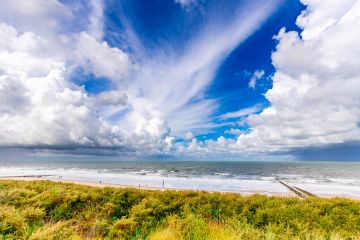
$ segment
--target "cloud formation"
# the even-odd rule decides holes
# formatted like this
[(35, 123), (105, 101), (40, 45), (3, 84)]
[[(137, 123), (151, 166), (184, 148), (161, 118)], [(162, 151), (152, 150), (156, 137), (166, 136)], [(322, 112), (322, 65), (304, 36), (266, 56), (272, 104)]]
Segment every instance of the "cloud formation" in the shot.
[(76, 37), (76, 48), (75, 52), (78, 63), (78, 65), (87, 71), (92, 73), (99, 77), (106, 77), (115, 81), (120, 81), (126, 79), (129, 75), (131, 71), (132, 64), (127, 54), (117, 48), (111, 48), (105, 41), (101, 42), (97, 41), (94, 37), (85, 32), (80, 32)]
[(223, 114), (218, 117), (220, 120), (235, 119), (246, 117), (251, 114), (254, 114), (262, 111), (263, 110), (263, 106), (260, 104), (256, 104), (256, 105), (246, 108), (244, 108), (240, 110), (235, 112), (231, 112)]
[(250, 115), (246, 121), (251, 127), (251, 132), (240, 135), (235, 143), (230, 143), (236, 151), (241, 152), (268, 153), (290, 151), (294, 149), (305, 149), (311, 147), (324, 147), (334, 144), (340, 144), (348, 142), (355, 142), (360, 140), (360, 97), (359, 93), (360, 81), (359, 73), (360, 65), (360, 50), (358, 42), (360, 41), (360, 32), (353, 30), (360, 28), (360, 2), (351, 0), (345, 1), (335, 1), (330, 4), (313, 0), (306, 0), (302, 2), (307, 5), (307, 9), (298, 17), (297, 23), (302, 29), (301, 36), (295, 31), (287, 32), (284, 28), (274, 37), (278, 42), (276, 50), (272, 55), (272, 62), (276, 69), (273, 79), (273, 88), (267, 91), (265, 96), (271, 105), (259, 114)]
[[(270, 106), (256, 105), (237, 111), (215, 115), (219, 103), (214, 99), (206, 98), (205, 93), (221, 65), (229, 54), (260, 27), (278, 6), (279, 1), (246, 1), (240, 7), (220, 12), (218, 16), (204, 17), (202, 24), (183, 45), (169, 44), (152, 48), (151, 54), (145, 50), (146, 46), (136, 28), (126, 16), (121, 16), (125, 23), (124, 35), (128, 36), (128, 51), (105, 41), (104, 16), (105, 2), (98, 0), (65, 4), (61, 1), (53, 0), (42, 3), (34, 0), (26, 1), (27, 7), (19, 8), (19, 1), (5, 0), (0, 2), (0, 146), (51, 149), (100, 149), (125, 154), (199, 155), (218, 154), (264, 154), (290, 151), (301, 148), (326, 146), (360, 140), (360, 103), (359, 92), (360, 80), (358, 72), (360, 68), (360, 32), (353, 30), (360, 27), (360, 3), (354, 0), (336, 1), (326, 4), (316, 0), (302, 0), (308, 8), (297, 18), (297, 25), (302, 29), (301, 34), (282, 28), (274, 38), (277, 42), (276, 50), (272, 54), (272, 63), (276, 70), (273, 76), (273, 87), (264, 94)], [(104, 78), (112, 83), (111, 89), (95, 94), (91, 94), (71, 80), (72, 73), (79, 69), (94, 76), (94, 82)], [(219, 122), (235, 121), (239, 125), (246, 125), (250, 128), (245, 131), (233, 128), (222, 133), (235, 135), (228, 139), (222, 136), (216, 139), (201, 141), (194, 136), (208, 133), (214, 128), (219, 126)], [(264, 71), (258, 70), (253, 74), (248, 87), (255, 89), (257, 80), (264, 76)], [(184, 17), (188, 20), (194, 17), (194, 12), (184, 11)], [(87, 18), (82, 17), (81, 11), (91, 12)], [(195, 1), (177, 1), (184, 6)], [(215, 4), (213, 10), (219, 7)]]
[[(225, 155), (229, 156), (233, 154), (246, 158), (255, 154), (257, 158), (270, 154), (291, 154), (295, 152), (306, 153), (306, 149), (312, 149), (312, 151), (330, 146), (340, 146), (347, 143), (355, 143), (360, 141), (360, 96), (359, 92), (360, 82), (359, 72), (360, 40), (360, 32), (353, 29), (360, 28), (360, 2), (351, 0), (345, 1), (335, 1), (329, 4), (313, 0), (304, 0), (303, 2), (307, 7), (297, 19), (298, 26), (302, 28), (301, 35), (294, 31), (287, 32), (283, 27), (274, 38), (277, 42), (276, 50), (272, 54), (272, 62), (276, 70), (273, 76), (273, 87), (264, 94), (271, 105), (257, 115), (253, 107), (236, 112), (223, 114), (221, 119), (251, 115), (241, 122), (250, 125), (250, 131), (240, 131), (233, 129), (225, 131), (226, 134), (239, 134), (236, 139), (221, 137), (215, 140), (209, 140), (202, 142), (194, 141), (188, 145), (188, 154), (201, 155)], [(254, 74), (255, 79), (260, 74)], [(255, 87), (254, 81), (250, 84)]]
[[(9, 18), (6, 12), (22, 11), (18, 6), (15, 10), (14, 1), (2, 1), (1, 20), (15, 24), (0, 23), (0, 115), (1, 135), (0, 146), (6, 147), (72, 148), (77, 147), (111, 147), (115, 146), (122, 147), (126, 145), (123, 135), (118, 126), (112, 126), (103, 120), (97, 110), (97, 104), (102, 103), (117, 104), (126, 102), (123, 95), (119, 97), (113, 93), (100, 95), (94, 99), (85, 92), (83, 88), (75, 85), (69, 80), (68, 75), (72, 68), (86, 62), (91, 67), (90, 71), (103, 76), (114, 75), (121, 76), (127, 72), (127, 59), (121, 51), (109, 47), (105, 44), (98, 42), (85, 33), (73, 34), (60, 33), (59, 28), (63, 15), (57, 19), (53, 11), (63, 11), (68, 18), (73, 18), (69, 9), (56, 1), (50, 1), (46, 3), (32, 3), (31, 7), (24, 9), (17, 21)], [(115, 70), (111, 69), (114, 65), (108, 64), (101, 69), (100, 63), (108, 62), (108, 57), (113, 58), (112, 62), (118, 63)], [(52, 22), (52, 25), (42, 29), (36, 28), (40, 20), (45, 23)], [(90, 56), (92, 50), (97, 50), (100, 54), (96, 56)], [(91, 49), (84, 53), (84, 47), (92, 44)], [(34, 22), (29, 21), (28, 17), (36, 15)], [(35, 32), (28, 31), (33, 28)]]
[[(139, 50), (139, 55), (143, 62), (129, 85), (123, 90), (128, 93), (131, 104), (133, 104), (132, 111), (143, 111), (141, 107), (162, 112), (165, 117), (173, 135), (180, 138), (188, 131), (198, 134), (204, 133), (215, 126), (211, 118), (219, 104), (214, 100), (205, 98), (204, 94), (214, 78), (219, 67), (229, 54), (241, 43), (254, 33), (278, 6), (278, 1), (245, 1), (244, 4), (219, 11), (219, 3), (216, 1), (209, 5), (210, 11), (217, 11), (218, 17), (200, 15), (205, 18), (198, 31), (182, 45), (162, 45), (158, 48), (152, 48), (151, 56)], [(141, 38), (135, 28), (128, 27), (129, 35), (136, 39)], [(125, 116), (121, 123), (133, 128)], [(134, 49), (144, 49), (145, 46), (139, 47), (139, 42), (135, 41)], [(185, 13), (185, 18), (191, 19), (195, 13)]]
[(61, 57), (51, 53), (50, 43), (41, 37), (36, 35), (31, 32), (19, 33), (12, 27), (5, 24), (0, 24), (0, 32), (5, 36), (0, 39), (0, 66), (1, 71), (0, 82), (0, 95), (1, 101), (0, 114), (1, 136), (0, 145), (12, 147), (44, 146), (51, 147), (112, 145), (121, 143), (121, 137), (113, 135), (117, 130), (105, 124), (93, 109), (92, 101), (80, 87), (75, 86), (66, 80), (66, 64)]

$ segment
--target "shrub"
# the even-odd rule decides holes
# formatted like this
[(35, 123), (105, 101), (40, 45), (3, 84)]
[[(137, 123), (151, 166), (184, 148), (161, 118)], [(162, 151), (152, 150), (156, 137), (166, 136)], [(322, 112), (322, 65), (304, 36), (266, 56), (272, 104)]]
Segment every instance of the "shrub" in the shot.
[(122, 239), (128, 237), (134, 232), (135, 226), (136, 224), (133, 219), (129, 219), (123, 218), (115, 222), (110, 230), (109, 234), (110, 238), (115, 239)]
[(300, 199), (296, 198), (268, 197), (260, 195), (244, 196), (233, 194), (210, 193), (201, 191), (154, 191), (133, 189), (109, 188), (101, 188), (72, 184), (56, 183), (48, 181), (22, 181), (0, 180), (0, 201), (0, 239), (182, 239), (205, 239), (209, 240), (242, 239), (350, 239), (360, 239), (360, 201), (338, 198), (329, 199), (315, 198)]
[(0, 211), (0, 235), (10, 238), (21, 238), (24, 236), (26, 228), (25, 221), (24, 219), (14, 207), (10, 206), (1, 206)]
[(46, 225), (34, 233), (30, 238), (30, 240), (62, 240), (66, 239), (71, 240), (78, 240), (82, 239), (81, 237), (77, 235), (74, 229), (74, 227), (70, 226), (69, 223), (65, 222), (58, 222), (53, 225)]
[(181, 220), (181, 227), (184, 238), (184, 239), (189, 240), (197, 240), (206, 239), (207, 234), (209, 231), (208, 225), (205, 222), (201, 216), (197, 216), (191, 213), (190, 212), (182, 222)]
[(23, 210), (21, 214), (25, 219), (32, 222), (33, 221), (37, 221), (42, 220), (45, 216), (45, 212), (43, 208), (39, 208), (29, 207)]

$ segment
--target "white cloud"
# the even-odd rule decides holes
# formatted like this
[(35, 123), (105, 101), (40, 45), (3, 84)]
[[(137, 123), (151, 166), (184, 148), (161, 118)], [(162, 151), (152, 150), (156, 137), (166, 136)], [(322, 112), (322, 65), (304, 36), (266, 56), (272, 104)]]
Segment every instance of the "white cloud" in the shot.
[[(326, 5), (309, 3), (310, 12), (299, 17), (298, 23), (304, 28), (302, 40), (295, 33), (282, 30), (277, 37), (279, 44), (273, 55), (273, 63), (277, 70), (274, 76), (274, 87), (264, 95), (273, 105), (257, 115), (263, 108), (259, 105), (221, 115), (218, 120), (225, 120), (250, 116), (247, 121), (252, 126), (252, 132), (248, 134), (232, 128), (228, 133), (241, 135), (237, 140), (220, 137), (215, 140), (199, 141), (194, 136), (215, 126), (211, 117), (217, 107), (216, 101), (205, 99), (204, 94), (222, 62), (232, 50), (259, 28), (276, 7), (279, 1), (254, 1), (239, 8), (234, 16), (221, 21), (211, 19), (180, 51), (167, 55), (161, 50), (150, 57), (144, 53), (140, 54), (141, 63), (135, 66), (128, 55), (119, 48), (111, 47), (103, 39), (103, 1), (91, 0), (91, 12), (88, 25), (79, 27), (77, 32), (68, 32), (64, 25), (68, 22), (76, 22), (76, 17), (66, 5), (54, 0), (43, 3), (31, 0), (32, 6), (26, 9), (15, 8), (14, 1), (1, 1), (0, 7), (0, 49), (0, 146), (53, 147), (105, 147), (130, 151), (136, 154), (200, 154), (259, 152), (279, 151), (296, 147), (334, 143), (358, 139), (359, 103), (355, 86), (359, 86), (358, 69), (359, 61), (358, 33), (350, 28), (358, 25), (358, 5), (347, 2), (348, 7), (340, 14), (335, 3), (333, 10), (327, 11), (326, 16), (332, 18), (331, 23), (324, 21), (321, 27), (316, 27), (316, 21), (309, 19), (316, 13), (325, 9)], [(71, 83), (68, 78), (70, 72), (76, 67), (81, 67), (99, 77), (106, 77), (118, 84), (116, 89), (93, 96), (86, 93), (84, 89)], [(256, 71), (248, 86), (254, 88), (257, 80), (264, 75), (264, 71)], [(176, 142), (173, 136), (184, 137), (188, 140), (184, 145)], [(6, 11), (19, 14), (19, 19), (15, 21)], [(178, 1), (185, 5), (194, 1)]]
[(235, 112), (230, 112), (223, 114), (218, 117), (221, 120), (225, 120), (229, 119), (242, 118), (248, 116), (248, 115), (260, 112), (263, 108), (264, 107), (260, 104), (256, 104), (256, 105), (246, 108), (240, 110)]
[(119, 91), (105, 91), (107, 92), (103, 92), (97, 95), (95, 98), (96, 103), (100, 106), (105, 106), (112, 105), (117, 106), (126, 105), (127, 103), (128, 98), (126, 94)]
[(273, 87), (264, 96), (270, 101), (271, 106), (258, 115), (251, 115), (247, 121), (252, 127), (252, 133), (240, 135), (237, 142), (239, 149), (254, 151), (281, 151), (295, 148), (323, 146), (334, 144), (360, 140), (360, 97), (359, 93), (360, 85), (359, 71), (360, 67), (360, 32), (354, 29), (360, 29), (360, 1), (335, 1), (328, 4), (324, 2), (315, 0), (303, 0), (308, 5), (307, 10), (299, 17), (297, 22), (303, 29), (301, 39), (296, 32), (287, 32), (283, 28), (275, 38), (279, 41), (275, 52), (272, 55), (273, 64), (276, 68), (276, 72), (273, 78)]
[[(96, 131), (99, 127), (97, 119), (94, 112), (91, 112), (90, 107), (84, 104), (86, 95), (80, 91), (72, 90), (65, 83), (63, 77), (64, 73), (63, 69), (52, 69), (46, 77), (15, 76), (11, 77), (7, 76), (2, 76), (6, 85), (13, 81), (24, 90), (21, 94), (24, 99), (16, 101), (19, 104), (26, 101), (26, 105), (20, 111), (15, 112), (7, 111), (0, 113), (0, 122), (2, 135), (0, 145), (5, 146), (29, 146), (44, 145), (48, 146), (85, 145), (91, 145), (95, 144)], [(8, 93), (1, 91), (2, 97), (8, 98), (17, 93), (12, 92)], [(12, 104), (14, 109), (16, 104)]]
[(189, 131), (190, 132), (186, 132), (184, 136), (184, 139), (189, 140), (195, 139), (194, 138), (194, 137), (193, 133)]
[(175, 0), (175, 2), (181, 4), (183, 6), (187, 6), (196, 2), (198, 0)]
[(99, 77), (106, 77), (113, 80), (122, 80), (126, 78), (130, 72), (132, 67), (132, 63), (130, 61), (128, 56), (118, 48), (110, 48), (106, 42), (100, 43), (94, 38), (85, 32), (83, 32), (78, 35), (77, 39), (76, 54), (80, 65), (85, 69), (93, 73)]
[(257, 80), (261, 78), (265, 75), (265, 72), (262, 70), (256, 70), (253, 74), (253, 75), (250, 80), (249, 83), (249, 88), (255, 89)]
[[(50, 45), (40, 37), (31, 32), (27, 32), (20, 34), (12, 27), (5, 24), (0, 24), (1, 34), (7, 37), (5, 42), (0, 42), (0, 64), (1, 68), (0, 85), (0, 118), (1, 146), (46, 146), (50, 147), (83, 146), (109, 146), (122, 144), (122, 137), (115, 127), (111, 127), (101, 120), (91, 103), (92, 101), (82, 89), (72, 85), (66, 78), (66, 63), (56, 56), (49, 57), (46, 50)], [(46, 52), (39, 54), (40, 49)]]
[(179, 152), (185, 152), (189, 154), (234, 155), (251, 159), (256, 153), (256, 158), (273, 153), (290, 153), (295, 149), (321, 147), (360, 140), (360, 97), (359, 93), (360, 85), (359, 71), (360, 67), (360, 48), (358, 42), (360, 42), (360, 32), (354, 30), (360, 28), (360, 1), (335, 1), (328, 4), (318, 0), (304, 0), (303, 2), (308, 5), (306, 11), (299, 16), (297, 22), (303, 29), (301, 39), (296, 32), (287, 32), (283, 28), (275, 38), (279, 41), (276, 50), (272, 55), (272, 60), (276, 70), (273, 79), (273, 88), (267, 91), (265, 96), (272, 105), (257, 115), (254, 107), (236, 112), (223, 114), (219, 119), (235, 118), (250, 115), (245, 121), (251, 127), (249, 132), (243, 132), (232, 128), (224, 133), (240, 134), (236, 140), (226, 138), (222, 136), (215, 140), (210, 140), (202, 142), (194, 141)]
[(87, 32), (97, 40), (102, 42), (103, 36), (104, 21), (103, 16), (104, 8), (104, 4), (103, 0), (91, 0), (90, 3), (92, 8), (92, 12), (90, 16), (89, 17), (90, 24), (89, 24)]
[[(59, 36), (65, 38), (59, 50), (48, 37), (48, 32), (44, 35), (29, 31), (25, 32), (18, 31), (14, 26), (0, 22), (0, 146), (5, 147), (55, 148), (94, 147), (122, 149), (136, 153), (140, 152), (155, 153), (170, 151), (173, 147), (173, 140), (167, 136), (169, 132), (165, 119), (159, 114), (152, 113), (147, 122), (144, 123), (143, 131), (136, 132), (132, 129), (124, 129), (117, 124), (103, 118), (103, 108), (122, 107), (127, 105), (127, 95), (120, 91), (111, 91), (102, 93), (96, 96), (89, 96), (82, 87), (76, 86), (68, 80), (68, 73), (72, 67), (82, 66), (85, 61), (87, 70), (99, 75), (111, 77), (111, 79), (117, 81), (123, 77), (128, 67), (127, 56), (119, 49), (111, 48), (105, 43), (100, 43), (84, 32), (73, 36)], [(80, 47), (72, 44), (78, 40), (85, 44)], [(57, 35), (56, 30), (50, 35)], [(93, 50), (97, 50), (97, 54), (95, 56)], [(77, 55), (72, 54), (72, 49)]]
[(307, 5), (306, 11), (303, 11), (301, 15), (297, 19), (297, 25), (303, 29), (301, 34), (303, 39), (308, 40), (319, 37), (326, 29), (333, 26), (337, 24), (337, 21), (341, 18), (353, 7), (357, 0), (334, 0), (330, 2), (319, 1), (309, 0), (302, 0), (303, 4)]
[[(227, 18), (210, 18), (191, 39), (182, 46), (178, 46), (174, 49), (170, 47), (169, 54), (165, 54), (167, 47), (162, 47), (159, 51), (153, 50), (151, 57), (139, 50), (143, 64), (134, 76), (126, 91), (131, 102), (138, 98), (145, 98), (149, 105), (143, 107), (155, 109), (163, 113), (174, 136), (183, 137), (188, 130), (196, 135), (208, 131), (215, 126), (210, 116), (215, 112), (218, 106), (217, 101), (204, 98), (204, 94), (214, 77), (218, 68), (231, 51), (257, 30), (278, 5), (278, 1), (251, 1), (234, 10), (231, 16), (225, 12), (218, 12)], [(130, 35), (136, 35), (134, 29)]]
[(5, 22), (15, 27), (20, 31), (28, 31), (34, 32), (37, 34), (41, 33), (49, 36), (53, 31), (55, 29), (59, 29), (62, 24), (59, 20), (60, 18), (62, 22), (70, 21), (72, 17), (71, 11), (63, 4), (57, 0), (40, 1), (36, 0), (29, 0), (25, 1), (19, 0), (2, 0), (0, 3), (0, 21)]
[(225, 131), (224, 133), (227, 134), (239, 135), (245, 133), (243, 130), (231, 128), (231, 129)]
[(183, 153), (186, 155), (203, 155), (207, 153), (208, 153), (208, 149), (206, 147), (204, 143), (200, 142), (196, 139), (194, 138), (184, 149), (180, 149), (179, 153), (181, 154)]

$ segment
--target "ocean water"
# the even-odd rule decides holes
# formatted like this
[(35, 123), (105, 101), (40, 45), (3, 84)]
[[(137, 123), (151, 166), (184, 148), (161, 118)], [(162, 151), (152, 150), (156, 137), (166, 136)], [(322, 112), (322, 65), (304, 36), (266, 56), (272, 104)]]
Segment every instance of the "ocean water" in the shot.
[(0, 162), (0, 176), (50, 175), (43, 178), (52, 179), (58, 179), (74, 181), (93, 183), (112, 184), (151, 187), (203, 190), (225, 192), (234, 192), (246, 194), (259, 193), (271, 195), (276, 194), (290, 194), (289, 190), (277, 181), (277, 178), (289, 184), (303, 189), (318, 195), (334, 195), (360, 198), (360, 162), (314, 162), (292, 161), (271, 162), (267, 161), (226, 162), (202, 161), (70, 161), (4, 162)]

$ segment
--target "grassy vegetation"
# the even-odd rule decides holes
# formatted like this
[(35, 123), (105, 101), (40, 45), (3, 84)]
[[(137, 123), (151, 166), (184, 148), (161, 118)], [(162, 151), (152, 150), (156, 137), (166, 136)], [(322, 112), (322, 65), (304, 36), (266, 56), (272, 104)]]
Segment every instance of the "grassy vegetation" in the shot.
[(296, 198), (267, 197), (262, 195), (242, 196), (235, 194), (227, 194), (185, 191), (149, 191), (133, 189), (107, 188), (101, 188), (72, 184), (56, 183), (48, 181), (34, 181), (28, 182), (22, 181), (0, 180), (0, 239), (100, 239), (144, 239), (159, 240), (182, 239), (186, 240), (207, 239), (312, 239), (360, 239), (360, 201), (337, 198), (332, 199), (310, 198), (303, 200)]

